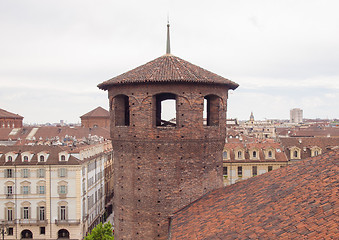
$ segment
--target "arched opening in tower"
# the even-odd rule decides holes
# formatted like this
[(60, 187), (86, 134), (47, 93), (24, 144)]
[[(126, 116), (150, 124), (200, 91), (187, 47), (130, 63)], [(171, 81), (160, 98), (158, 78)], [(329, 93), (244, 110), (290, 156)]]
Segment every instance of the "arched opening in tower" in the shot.
[(160, 93), (162, 94), (157, 94), (155, 97), (156, 104), (155, 105), (156, 109), (155, 110), (155, 125), (158, 126), (168, 126), (168, 127), (172, 126), (172, 127), (176, 126), (177, 122), (177, 111), (176, 107), (177, 97), (175, 94), (169, 93)]
[(203, 124), (206, 126), (218, 126), (219, 124), (219, 113), (220, 103), (220, 99), (218, 96), (214, 95), (208, 95), (204, 97), (203, 120)]
[(130, 124), (130, 116), (129, 101), (129, 97), (125, 95), (119, 95), (114, 98), (113, 103), (115, 126), (129, 126)]

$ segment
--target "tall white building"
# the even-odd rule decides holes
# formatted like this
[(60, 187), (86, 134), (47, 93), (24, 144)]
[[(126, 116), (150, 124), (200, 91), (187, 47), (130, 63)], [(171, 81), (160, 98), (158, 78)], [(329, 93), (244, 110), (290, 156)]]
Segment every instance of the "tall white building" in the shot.
[(299, 108), (295, 108), (290, 110), (290, 122), (293, 123), (302, 123), (303, 121), (303, 110)]

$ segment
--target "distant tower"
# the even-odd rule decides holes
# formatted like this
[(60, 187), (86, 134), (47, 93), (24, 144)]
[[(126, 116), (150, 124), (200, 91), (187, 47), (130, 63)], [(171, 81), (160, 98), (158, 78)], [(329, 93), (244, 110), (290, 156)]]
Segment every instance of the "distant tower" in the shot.
[(303, 110), (299, 108), (295, 108), (290, 110), (290, 122), (293, 123), (302, 123), (303, 121)]
[(253, 112), (251, 112), (250, 119), (250, 120), (253, 124), (254, 120), (254, 117)]
[[(171, 55), (168, 41), (166, 54), (152, 61), (98, 85), (99, 89), (108, 90), (108, 95), (111, 114), (110, 128), (114, 154), (114, 213), (115, 239), (168, 239), (168, 219), (171, 214), (210, 191), (223, 186), (222, 173), (222, 151), (224, 146), (226, 134), (226, 114), (228, 90), (237, 88), (238, 84), (208, 71), (172, 55)], [(171, 121), (164, 120), (163, 116), (166, 100), (174, 101), (175, 120)], [(207, 106), (207, 120), (205, 126), (203, 120), (204, 101)]]

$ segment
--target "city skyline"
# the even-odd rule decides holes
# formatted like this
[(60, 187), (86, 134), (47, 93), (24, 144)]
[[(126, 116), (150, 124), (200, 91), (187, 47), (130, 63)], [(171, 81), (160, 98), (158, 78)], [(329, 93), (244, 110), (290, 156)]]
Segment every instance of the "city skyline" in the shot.
[(174, 55), (240, 84), (239, 88), (229, 94), (227, 118), (249, 119), (250, 113), (254, 113), (255, 119), (289, 119), (289, 111), (293, 108), (300, 108), (304, 110), (304, 118), (339, 118), (339, 110), (335, 99), (339, 99), (339, 46), (339, 17), (336, 12), (339, 6), (338, 1), (255, 1), (244, 0), (235, 2), (227, 1), (215, 1), (208, 3), (201, 1), (148, 1), (141, 3), (137, 1), (127, 1), (117, 3), (108, 1), (93, 2), (87, 1), (4, 1), (0, 3), (2, 37), (0, 41), (0, 108), (24, 116), (24, 123), (40, 123), (65, 121), (75, 123), (80, 122), (80, 116), (99, 106), (108, 109), (107, 93), (97, 88), (97, 84), (139, 66), (164, 54), (166, 49), (166, 26), (168, 13), (171, 26), (171, 50)]

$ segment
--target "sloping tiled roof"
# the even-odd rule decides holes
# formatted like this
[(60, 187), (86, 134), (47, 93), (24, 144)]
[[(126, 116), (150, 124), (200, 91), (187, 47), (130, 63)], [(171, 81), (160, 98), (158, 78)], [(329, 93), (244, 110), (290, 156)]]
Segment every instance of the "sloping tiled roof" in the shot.
[(144, 83), (151, 82), (155, 83), (174, 82), (199, 83), (210, 84), (217, 84), (228, 85), (230, 89), (236, 89), (239, 85), (229, 80), (179, 58), (169, 54), (166, 54), (147, 63), (134, 69), (120, 75), (104, 82), (98, 85), (99, 89), (107, 90), (108, 86), (120, 84), (139, 83)]
[[(69, 156), (68, 161), (59, 161), (58, 153), (65, 151), (69, 152), (69, 149), (58, 146), (29, 146), (25, 145), (23, 146), (0, 146), (0, 152), (4, 153), (0, 155), (0, 166), (13, 166), (28, 165), (26, 166), (33, 165), (78, 165), (82, 164), (82, 161), (73, 156)], [(30, 152), (34, 154), (30, 162), (21, 162), (21, 152)], [(12, 162), (6, 162), (5, 158), (5, 154), (9, 152), (14, 152), (18, 154), (16, 160)], [(47, 151), (49, 155), (48, 159), (44, 162), (38, 162), (38, 153), (43, 151)]]
[[(57, 137), (61, 139), (65, 138), (67, 136), (72, 136), (78, 139), (84, 138), (89, 136), (89, 134), (92, 136), (96, 135), (104, 138), (104, 139), (108, 139), (110, 135), (109, 133), (109, 129), (104, 128), (100, 127), (91, 128), (79, 127), (62, 127), (46, 126), (42, 126), (44, 127), (39, 127), (33, 136), (37, 140), (41, 139), (44, 140), (51, 139)], [(0, 140), (6, 140), (10, 139), (15, 140), (19, 139), (23, 140), (27, 138), (29, 134), (33, 131), (34, 127), (24, 127), (17, 130), (16, 135), (10, 135), (12, 129), (0, 128)], [(24, 144), (24, 142), (21, 143)]]
[(98, 107), (91, 111), (81, 116), (80, 118), (102, 117), (105, 117), (106, 118), (110, 116), (108, 111), (103, 108), (99, 106), (100, 107)]
[(304, 158), (310, 157), (310, 153), (309, 149), (313, 147), (318, 147), (322, 149), (322, 152), (328, 151), (330, 149), (336, 146), (339, 146), (339, 138), (327, 137), (281, 137), (280, 139), (281, 143), (285, 150), (288, 157), (290, 154), (290, 148), (293, 147), (297, 147), (301, 149), (301, 159), (306, 159)]
[(204, 196), (178, 212), (171, 219), (170, 234), (172, 239), (337, 239), (339, 235), (338, 219), (339, 201), (338, 194), (339, 184), (339, 149), (319, 156), (284, 167), (214, 191)]
[[(245, 163), (254, 162), (287, 162), (288, 160), (285, 154), (282, 150), (282, 146), (279, 143), (271, 141), (246, 143), (246, 142), (241, 141), (243, 142), (237, 141), (239, 142), (226, 143), (224, 148), (229, 150), (230, 159), (224, 159), (224, 162)], [(271, 158), (267, 159), (264, 154), (264, 150), (269, 148), (271, 148), (275, 149), (275, 158)], [(237, 149), (241, 149), (245, 150), (244, 160), (238, 160), (236, 159)], [(259, 159), (251, 159), (250, 154), (248, 150), (252, 150), (250, 149), (258, 149)]]
[(17, 114), (12, 113), (0, 108), (0, 118), (14, 118), (18, 119), (16, 118), (22, 119), (23, 117)]

